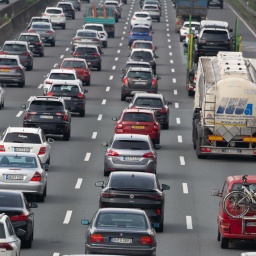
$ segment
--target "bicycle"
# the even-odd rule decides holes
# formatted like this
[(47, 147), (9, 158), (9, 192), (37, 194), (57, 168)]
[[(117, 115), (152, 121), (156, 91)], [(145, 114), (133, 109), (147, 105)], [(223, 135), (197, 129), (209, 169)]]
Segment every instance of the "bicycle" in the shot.
[(255, 211), (256, 209), (256, 191), (252, 190), (249, 186), (252, 185), (247, 183), (247, 176), (249, 175), (243, 175), (242, 177), (243, 183), (241, 189), (239, 190), (232, 191), (226, 195), (223, 201), (223, 208), (226, 213), (232, 218), (240, 218), (246, 215), (250, 209)]

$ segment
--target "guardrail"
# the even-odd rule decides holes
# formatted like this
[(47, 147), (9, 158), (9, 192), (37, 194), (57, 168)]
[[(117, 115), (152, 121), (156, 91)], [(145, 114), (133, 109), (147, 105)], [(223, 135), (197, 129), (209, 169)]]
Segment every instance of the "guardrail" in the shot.
[(240, 4), (244, 6), (244, 7), (248, 12), (250, 14), (256, 17), (256, 11), (254, 11), (254, 10), (250, 8), (249, 3), (249, 2), (248, 0), (246, 4), (243, 0), (238, 0)]

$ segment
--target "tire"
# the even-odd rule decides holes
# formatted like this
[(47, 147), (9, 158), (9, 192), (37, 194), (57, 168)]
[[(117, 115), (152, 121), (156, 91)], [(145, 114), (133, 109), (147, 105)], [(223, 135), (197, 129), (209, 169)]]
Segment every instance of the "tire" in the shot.
[(4, 102), (3, 100), (1, 107), (4, 108)]
[(106, 48), (107, 48), (107, 42), (104, 42), (103, 47)]
[(69, 141), (70, 137), (70, 129), (68, 132), (63, 134), (63, 140), (65, 141)]
[(223, 9), (223, 3), (220, 7), (220, 9)]
[(22, 88), (23, 87), (25, 86), (25, 81), (18, 83), (18, 87)]
[(218, 229), (217, 240), (218, 241), (220, 241), (220, 237), (221, 237), (219, 230)]
[(183, 40), (183, 39), (180, 35), (180, 39), (179, 39), (181, 43)]
[(33, 64), (29, 65), (31, 66), (28, 66), (26, 70), (29, 71), (31, 71), (33, 68)]
[(97, 71), (101, 71), (101, 63), (100, 66), (97, 67)]
[(50, 155), (46, 162), (49, 166), (51, 161), (50, 159)]
[(192, 137), (193, 147), (195, 151), (196, 149), (196, 140), (197, 130), (196, 128), (199, 122), (198, 118), (197, 120), (196, 118), (194, 121), (193, 119), (192, 132)]
[(112, 33), (112, 38), (115, 38), (115, 33)]
[(158, 19), (158, 22), (160, 22), (160, 16)]
[(223, 249), (228, 249), (229, 241), (229, 239), (227, 238), (223, 238), (221, 235), (220, 240), (220, 247)]
[(194, 91), (192, 91), (188, 90), (188, 96), (194, 96), (195, 92), (194, 94)]
[(166, 123), (162, 125), (164, 126), (162, 126), (164, 130), (168, 130), (169, 128), (169, 121)]
[(232, 218), (240, 218), (245, 215), (249, 210), (250, 209), (249, 204), (251, 201), (247, 194), (242, 191), (233, 191), (229, 193), (225, 196), (225, 197), (222, 204), (223, 210)]
[(85, 110), (83, 110), (83, 111), (79, 113), (80, 118), (81, 117), (84, 117), (85, 115)]
[(75, 15), (73, 15), (72, 18), (73, 21), (75, 19)]
[(104, 175), (105, 177), (109, 176), (109, 172), (107, 172), (104, 168)]
[(121, 94), (121, 101), (125, 101), (126, 97), (125, 95)]
[(199, 149), (201, 145), (202, 138), (198, 136), (198, 139), (196, 141), (196, 154), (198, 159), (207, 159), (208, 157), (208, 156), (201, 153)]
[(86, 86), (90, 86), (90, 80), (86, 82)]
[(53, 41), (52, 43), (51, 41), (51, 46), (54, 47), (55, 47), (55, 41)]
[(42, 52), (38, 55), (41, 57), (44, 57), (44, 52)]
[(22, 247), (25, 248), (31, 248), (32, 246), (33, 235), (31, 233), (29, 240), (22, 240)]
[(63, 24), (62, 27), (63, 30), (67, 29), (66, 28), (66, 24)]
[(45, 200), (45, 198), (47, 194), (47, 186), (46, 186), (42, 195), (38, 195), (37, 198), (37, 202), (44, 202)]

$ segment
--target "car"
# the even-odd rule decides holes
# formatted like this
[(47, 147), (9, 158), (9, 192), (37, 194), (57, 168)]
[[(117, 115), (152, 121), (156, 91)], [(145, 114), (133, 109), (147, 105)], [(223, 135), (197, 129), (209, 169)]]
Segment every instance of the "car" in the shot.
[(165, 184), (160, 185), (156, 174), (150, 173), (146, 173), (138, 172), (131, 170), (133, 171), (122, 171), (112, 172), (109, 177), (107, 182), (101, 181), (96, 182), (95, 185), (102, 188), (102, 190), (100, 194), (99, 205), (100, 208), (105, 208), (110, 207), (115, 208), (138, 208), (144, 210), (149, 218), (152, 224), (156, 231), (163, 232), (164, 226), (164, 220), (165, 198), (164, 190), (168, 190), (171, 188)]
[(102, 40), (102, 45), (105, 49), (107, 47), (108, 41), (108, 34), (103, 24), (86, 23), (83, 27), (83, 29), (86, 29), (98, 31), (98, 33), (100, 34), (101, 42)]
[(54, 68), (53, 70), (52, 68), (50, 72), (45, 78), (43, 86), (43, 91), (44, 95), (46, 94), (50, 86), (53, 82), (59, 82), (61, 83), (66, 80), (70, 81), (74, 81), (78, 82), (82, 87), (83, 84), (81, 80), (80, 80), (77, 74), (76, 70), (72, 69), (62, 69)]
[(25, 70), (31, 71), (33, 68), (33, 53), (30, 51), (29, 46), (27, 42), (14, 40), (13, 41), (9, 40), (11, 41), (5, 41), (3, 46), (0, 51), (0, 58), (2, 54), (3, 55), (18, 55), (20, 59), (21, 64), (27, 69)]
[(61, 2), (68, 2), (72, 3), (73, 6), (75, 10), (81, 11), (81, 1), (79, 0), (65, 0)]
[(0, 152), (21, 152), (36, 153), (39, 157), (42, 163), (43, 164), (47, 164), (46, 172), (48, 170), (50, 163), (51, 144), (55, 141), (51, 138), (47, 139), (43, 131), (40, 127), (38, 128), (13, 127), (9, 126), (3, 133), (1, 138), (0, 145)]
[(45, 17), (49, 18), (51, 21), (53, 26), (59, 26), (63, 28), (61, 29), (65, 29), (66, 27), (66, 17), (64, 13), (62, 8), (54, 7), (47, 7), (42, 15), (44, 17)]
[(63, 83), (58, 82), (54, 82), (50, 87), (46, 95), (48, 96), (61, 97), (64, 99), (67, 108), (70, 112), (79, 113), (80, 118), (85, 116), (86, 99), (85, 95), (88, 91), (83, 89), (80, 85), (80, 84), (75, 81), (63, 81)]
[(50, 19), (46, 17), (43, 17), (36, 16), (32, 17), (29, 23), (26, 24), (28, 24), (27, 29), (28, 30), (29, 30), (33, 22), (43, 22), (52, 24)]
[[(1, 85), (6, 84), (4, 85), (11, 84), (16, 84), (20, 87), (24, 87), (25, 85), (25, 69), (23, 65), (21, 64), (20, 59), (18, 55), (0, 55), (0, 81)], [(3, 107), (3, 101), (0, 106)]]
[(41, 162), (40, 159), (36, 153), (12, 152), (0, 152), (0, 189), (15, 190), (20, 190), (26, 194), (31, 195), (36, 197), (37, 201), (44, 202), (47, 192), (47, 174), (45, 170), (46, 163), (44, 166)]
[(89, 225), (86, 231), (85, 252), (87, 254), (94, 254), (98, 253), (109, 254), (135, 255), (156, 256), (156, 233), (145, 211), (139, 209), (117, 208), (101, 208), (96, 213), (91, 220), (91, 221), (84, 219), (80, 222), (84, 225)]
[(155, 75), (156, 73), (156, 61), (155, 59), (159, 57), (151, 50), (149, 49), (132, 49), (130, 54), (128, 56), (128, 61), (136, 61), (149, 62), (152, 69), (154, 73)]
[(149, 62), (132, 61), (127, 61), (125, 67), (120, 69), (122, 72), (123, 76), (125, 76), (130, 67), (148, 68), (152, 68), (151, 67)]
[(218, 8), (223, 9), (224, 4), (223, 0), (208, 0), (207, 5), (208, 9), (210, 7), (220, 7)]
[(130, 22), (131, 26), (131, 28), (135, 25), (147, 25), (151, 30), (152, 28), (152, 20), (149, 14), (150, 13), (138, 11), (136, 13), (135, 11), (132, 17)]
[(193, 34), (193, 31), (198, 30), (200, 26), (200, 22), (194, 21), (188, 22), (190, 21), (185, 21), (183, 24), (183, 25), (180, 30), (180, 42), (182, 42), (185, 38), (186, 40), (186, 36), (189, 35), (189, 26), (191, 26), (191, 31)]
[(160, 22), (160, 19), (161, 13), (158, 5), (146, 4), (144, 4), (141, 11), (144, 12), (144, 11), (148, 13), (152, 19), (153, 20), (158, 20), (156, 21)]
[(0, 240), (1, 254), (8, 256), (13, 256), (20, 255), (21, 243), (21, 241), (18, 236), (23, 236), (27, 233), (22, 229), (17, 229), (16, 233), (11, 222), (9, 216), (4, 213), (0, 213)]
[(134, 41), (137, 40), (144, 40), (151, 41), (153, 40), (152, 33), (153, 33), (150, 28), (149, 26), (145, 25), (134, 25), (131, 29), (129, 35), (128, 42), (128, 46), (131, 46)]
[[(15, 190), (8, 190), (0, 189), (0, 209), (1, 213), (3, 213), (8, 216), (10, 221), (8, 225), (10, 230), (13, 226), (14, 232), (13, 236), (15, 237), (15, 233), (17, 234), (19, 242), (19, 248), (21, 243), (22, 248), (31, 248), (34, 235), (34, 214), (32, 210), (33, 208), (37, 208), (39, 206), (34, 202), (28, 202), (24, 195), (21, 191)], [(17, 253), (16, 255), (15, 251), (9, 250), (7, 251), (12, 251), (12, 254), (6, 254), (4, 255), (16, 256), (21, 254)], [(15, 248), (15, 244), (10, 244), (11, 247)], [(11, 230), (8, 232), (12, 233)], [(0, 221), (1, 222), (2, 218)]]
[(108, 7), (111, 6), (115, 6), (118, 12), (118, 18), (121, 18), (122, 9), (121, 5), (122, 5), (120, 1), (119, 1), (108, 0), (104, 2), (104, 5)]
[(98, 32), (94, 30), (82, 29), (78, 29), (75, 35), (73, 35), (72, 42), (72, 48), (73, 52), (74, 50), (77, 45), (82, 45), (80, 44), (87, 45), (95, 45), (101, 49), (102, 47), (102, 42)]
[(142, 3), (144, 4), (140, 7), (143, 8), (143, 5), (147, 4), (150, 5), (157, 5), (160, 12), (160, 16), (161, 14), (161, 8), (162, 10), (161, 6), (161, 2), (158, 0), (146, 0)]
[(53, 47), (55, 46), (56, 42), (56, 33), (52, 26), (52, 24), (43, 22), (33, 22), (31, 25), (30, 29), (27, 31), (30, 33), (37, 33), (41, 36), (40, 37), (44, 44), (49, 44)]
[[(120, 10), (118, 9), (117, 8), (117, 7), (113, 5), (107, 5), (107, 8), (112, 10), (115, 20), (115, 22), (118, 22), (119, 20), (120, 12), (119, 14)], [(108, 32), (109, 36), (110, 38), (111, 36)], [(112, 36), (113, 38), (116, 36)], [(113, 25), (112, 27), (114, 27)]]
[[(104, 176), (108, 176), (111, 172), (118, 171), (128, 171), (145, 172), (156, 173), (157, 167), (157, 153), (151, 140), (149, 135), (139, 134), (116, 133), (110, 141), (109, 143), (107, 142), (102, 143), (102, 146), (107, 147), (104, 158)], [(157, 147), (158, 149), (161, 147)]]
[(150, 68), (148, 68), (130, 67), (127, 72), (125, 76), (121, 76), (122, 80), (121, 95), (121, 101), (125, 101), (125, 100), (127, 96), (131, 96), (135, 92), (140, 91), (152, 93), (157, 93), (158, 91), (158, 80), (162, 78), (159, 76), (154, 75), (153, 70)]
[(37, 33), (21, 33), (19, 37), (18, 36), (18, 41), (24, 41), (28, 42), (29, 46), (29, 48), (32, 52), (33, 54), (37, 54), (41, 57), (45, 56), (44, 55), (44, 45), (41, 39), (39, 34)]
[(131, 46), (131, 49), (149, 49), (153, 51), (154, 52), (158, 49), (155, 45), (154, 47), (154, 43), (152, 41), (140, 40), (136, 40), (136, 42), (135, 40)]
[(67, 110), (64, 99), (62, 97), (42, 96), (33, 96), (27, 108), (26, 104), (21, 104), (21, 108), (25, 110), (25, 115), (23, 121), (23, 127), (41, 127), (45, 134), (63, 135), (63, 141), (67, 141), (70, 139), (71, 131), (71, 113)]
[(140, 134), (149, 135), (154, 145), (155, 144), (160, 144), (160, 140), (161, 128), (160, 124), (158, 123), (154, 113), (155, 112), (151, 110), (141, 109), (124, 109), (122, 113), (119, 118), (115, 117), (112, 118), (113, 121), (116, 121), (114, 132), (118, 134)]
[(173, 103), (170, 102), (165, 100), (164, 96), (161, 94), (138, 93), (136, 93), (132, 99), (128, 99), (126, 100), (130, 103), (128, 107), (129, 108), (134, 109), (150, 109), (155, 111), (155, 115), (158, 121), (161, 125), (163, 129), (169, 129), (169, 105)]
[(58, 2), (56, 7), (61, 8), (62, 8), (64, 13), (66, 17), (68, 17), (72, 19), (75, 19), (75, 10), (73, 4), (71, 2), (61, 1), (63, 2)]
[(72, 53), (73, 57), (77, 58), (81, 58), (85, 59), (90, 69), (95, 68), (98, 70), (96, 71), (101, 71), (102, 65), (102, 61), (101, 56), (103, 53), (99, 51), (99, 47), (95, 45), (77, 45), (74, 51), (72, 51)]

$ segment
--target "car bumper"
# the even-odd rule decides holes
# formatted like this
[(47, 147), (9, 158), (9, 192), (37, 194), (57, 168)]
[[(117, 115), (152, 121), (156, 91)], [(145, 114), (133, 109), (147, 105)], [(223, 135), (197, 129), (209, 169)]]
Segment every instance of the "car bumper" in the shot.
[(122, 95), (129, 96), (133, 96), (134, 92), (143, 92), (152, 93), (156, 94), (158, 91), (158, 87), (153, 87), (142, 89), (138, 89), (126, 87), (122, 87)]
[(12, 190), (16, 190), (21, 191), (26, 194), (37, 195), (42, 195), (46, 184), (44, 183), (33, 182), (27, 183), (5, 183), (1, 182), (0, 185), (0, 189)]
[(0, 76), (0, 82), (4, 84), (12, 84), (19, 83), (24, 81), (24, 79), (21, 75), (19, 76), (11, 76), (13, 77), (5, 76)]
[(85, 108), (85, 102), (81, 101), (77, 102), (69, 102), (65, 101), (66, 105), (67, 108), (72, 112), (80, 112), (84, 110)]

